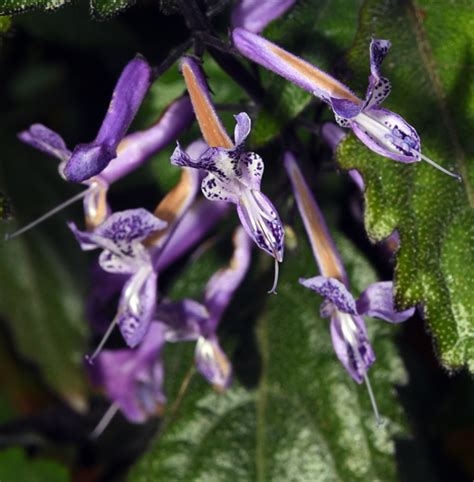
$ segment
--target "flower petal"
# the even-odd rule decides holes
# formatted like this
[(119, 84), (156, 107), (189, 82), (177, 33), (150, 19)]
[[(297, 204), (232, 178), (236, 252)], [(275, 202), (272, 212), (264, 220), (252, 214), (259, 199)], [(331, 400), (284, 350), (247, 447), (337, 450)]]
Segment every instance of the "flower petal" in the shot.
[(197, 340), (202, 333), (202, 327), (208, 318), (209, 313), (205, 306), (191, 299), (186, 299), (176, 303), (160, 303), (157, 308), (156, 319), (166, 326), (165, 338), (169, 342), (188, 341)]
[(389, 80), (381, 75), (380, 71), (380, 67), (391, 46), (390, 40), (372, 39), (370, 46), (370, 66), (371, 74), (369, 77), (369, 85), (367, 91), (365, 100), (363, 105), (363, 109), (370, 108), (379, 105), (387, 98), (391, 91), (391, 85)]
[(357, 310), (360, 315), (365, 315), (382, 319), (389, 322), (398, 323), (402, 322), (414, 315), (415, 307), (410, 308), (406, 310), (398, 312), (394, 307), (393, 284), (391, 281), (373, 283), (363, 292), (357, 301)]
[(165, 327), (158, 323), (152, 323), (143, 343), (135, 350), (118, 350), (114, 351), (104, 350), (98, 357), (97, 363), (93, 366), (93, 370), (98, 370), (101, 381), (110, 400), (118, 404), (125, 417), (131, 422), (140, 423), (159, 412), (166, 400), (162, 390), (163, 380), (163, 367), (161, 357), (161, 350), (165, 343), (164, 332)]
[(156, 269), (159, 272), (165, 269), (176, 260), (180, 257), (205, 236), (220, 219), (227, 213), (230, 206), (227, 202), (210, 202), (206, 199), (200, 199), (187, 211), (177, 225), (175, 230), (171, 233), (171, 237), (164, 247), (157, 260)]
[(239, 162), (241, 174), (240, 181), (247, 187), (260, 192), (260, 185), (264, 170), (264, 164), (262, 158), (257, 154), (253, 152), (243, 152), (239, 157)]
[(421, 159), (417, 154), (420, 150), (420, 139), (415, 129), (410, 125), (400, 116), (388, 110), (380, 108), (373, 108), (361, 113), (351, 120), (351, 127), (355, 135), (368, 147), (375, 152), (383, 156), (400, 162), (409, 163), (417, 162)]
[(135, 116), (151, 84), (152, 78), (152, 70), (143, 57), (137, 56), (127, 64), (120, 76), (113, 93), (109, 107), (97, 136), (92, 143), (79, 145), (75, 148), (71, 157), (65, 167), (64, 171), (67, 179), (74, 182), (81, 182), (100, 173), (117, 154), (116, 150), (118, 145), (124, 136)]
[(95, 234), (98, 236), (103, 237), (112, 241), (118, 245), (127, 245), (133, 242), (142, 241), (154, 233), (166, 227), (167, 223), (158, 218), (143, 208), (137, 208), (114, 213), (103, 223), (96, 229)]
[(240, 28), (235, 28), (232, 33), (232, 36), (234, 44), (241, 54), (268, 69), (278, 74), (318, 97), (328, 102), (330, 98), (335, 98), (346, 99), (358, 104), (361, 101), (344, 85), (329, 75), (309, 63), (286, 51), (269, 41), (258, 35)]
[(362, 383), (365, 375), (368, 369), (375, 361), (375, 355), (371, 346), (368, 340), (366, 327), (362, 318), (358, 316), (354, 316), (336, 311), (332, 314), (330, 328), (333, 346), (337, 356), (352, 378), (358, 383)]
[(117, 148), (117, 157), (111, 160), (104, 170), (100, 173), (100, 178), (110, 184), (118, 180), (137, 168), (179, 136), (191, 123), (194, 117), (191, 102), (187, 96), (178, 99), (170, 104), (160, 116), (156, 123), (147, 129), (127, 135), (120, 143)]
[(276, 209), (268, 198), (262, 193), (256, 190), (248, 189), (243, 190), (237, 205), (237, 211), (241, 222), (248, 235), (253, 239), (257, 246), (272, 256), (278, 261), (281, 262), (283, 258), (284, 246), (284, 229)]
[(216, 175), (209, 173), (202, 181), (201, 187), (203, 195), (210, 201), (223, 201), (235, 203), (239, 203), (239, 185), (235, 182), (222, 182)]
[(122, 291), (117, 314), (117, 322), (121, 332), (127, 345), (133, 348), (141, 342), (147, 331), (151, 320), (155, 314), (157, 286), (157, 274), (148, 266), (144, 266), (129, 278)]
[(285, 154), (284, 163), (292, 184), (293, 190), (300, 214), (302, 218), (311, 246), (314, 256), (318, 264), (321, 273), (327, 277), (337, 278), (347, 284), (347, 278), (343, 264), (337, 249), (327, 227), (323, 216), (310, 189), (305, 180), (292, 153), (288, 151)]
[(244, 112), (234, 115), (236, 122), (234, 133), (235, 146), (239, 146), (243, 144), (248, 136), (250, 132), (251, 128), (251, 120), (249, 116)]
[(248, 31), (258, 33), (262, 31), (269, 23), (281, 16), (292, 7), (296, 0), (240, 0), (233, 10), (231, 19), (233, 27), (240, 27)]
[(181, 59), (181, 69), (193, 106), (202, 134), (207, 144), (211, 147), (220, 147), (228, 149), (233, 149), (233, 144), (219, 118), (212, 103), (208, 86), (201, 68), (197, 61), (193, 57), (186, 56)]
[(25, 143), (62, 161), (67, 161), (71, 155), (71, 151), (67, 148), (65, 143), (61, 136), (45, 126), (41, 124), (32, 124), (29, 129), (18, 134), (19, 139)]
[(209, 312), (209, 320), (206, 324), (206, 329), (203, 333), (205, 337), (214, 333), (223, 314), (230, 302), (236, 290), (241, 283), (248, 269), (250, 263), (252, 243), (249, 237), (243, 228), (238, 228), (233, 236), (234, 251), (228, 266), (217, 271), (208, 282), (206, 286), (204, 303)]
[(205, 338), (201, 336), (196, 343), (195, 356), (196, 369), (203, 375), (206, 380), (219, 390), (224, 390), (230, 385), (232, 376), (232, 368), (230, 362), (220, 346), (216, 337)]
[(356, 307), (356, 303), (353, 296), (348, 290), (345, 285), (335, 278), (330, 278), (322, 276), (318, 276), (307, 279), (300, 278), (299, 282), (304, 286), (315, 291), (333, 304), (340, 312), (356, 315), (358, 314)]

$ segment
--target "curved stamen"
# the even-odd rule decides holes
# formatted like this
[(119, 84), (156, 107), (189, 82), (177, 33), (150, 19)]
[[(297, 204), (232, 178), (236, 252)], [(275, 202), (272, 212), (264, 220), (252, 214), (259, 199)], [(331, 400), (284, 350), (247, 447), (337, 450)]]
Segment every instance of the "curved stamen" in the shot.
[(380, 415), (373, 391), (368, 377), (367, 373), (364, 373), (364, 381), (366, 385), (367, 389), (375, 417), (378, 429), (384, 425), (385, 421)]
[(5, 235), (5, 241), (11, 240), (16, 237), (34, 227), (63, 209), (86, 196), (90, 192), (92, 188), (89, 188), (75, 195), (54, 208), (22, 228), (13, 233)]
[(278, 283), (279, 275), (279, 263), (277, 259), (276, 254), (274, 254), (274, 279), (273, 284), (271, 288), (267, 293), (270, 294), (277, 294), (276, 288)]
[(410, 149), (412, 153), (417, 155), (423, 160), (442, 172), (456, 179), (460, 182), (462, 182), (462, 178), (459, 174), (449, 171), (438, 164), (436, 162), (425, 156), (420, 152), (414, 150), (414, 149)]
[(95, 439), (99, 437), (104, 431), (108, 426), (116, 414), (119, 409), (119, 405), (116, 403), (112, 403), (103, 416), (97, 425), (91, 433), (90, 436), (91, 439)]

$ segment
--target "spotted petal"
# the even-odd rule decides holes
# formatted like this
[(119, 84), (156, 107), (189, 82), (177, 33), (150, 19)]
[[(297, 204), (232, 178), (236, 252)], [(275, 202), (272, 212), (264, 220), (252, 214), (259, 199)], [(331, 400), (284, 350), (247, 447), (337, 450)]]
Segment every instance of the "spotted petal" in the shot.
[(253, 152), (242, 152), (239, 157), (240, 165), (240, 170), (241, 174), (240, 181), (246, 186), (254, 190), (260, 191), (260, 185), (264, 170), (264, 164), (262, 158), (257, 154)]
[(117, 321), (121, 332), (127, 345), (133, 348), (141, 342), (147, 331), (151, 320), (155, 314), (157, 286), (157, 274), (148, 266), (144, 266), (129, 278), (122, 291), (119, 303), (117, 315)]
[(331, 318), (331, 324), (330, 328), (333, 346), (337, 356), (348, 372), (355, 381), (359, 383), (363, 382), (364, 376), (368, 369), (375, 362), (375, 356), (372, 348), (368, 340), (366, 327), (362, 318), (358, 316), (353, 316), (346, 313), (335, 311)]
[(420, 139), (415, 129), (410, 125), (400, 116), (386, 109), (378, 108), (372, 108), (356, 116), (351, 122), (351, 127), (355, 135), (368, 147), (375, 152), (383, 156), (400, 162), (409, 163), (417, 162), (421, 159), (417, 154), (420, 150)]
[[(357, 315), (356, 303), (352, 295), (343, 283), (336, 279), (322, 276), (317, 276), (312, 278), (306, 279), (301, 278), (299, 282), (304, 286), (315, 291), (335, 306), (340, 312)], [(328, 313), (326, 309), (321, 315), (326, 317)]]
[(204, 195), (209, 201), (223, 201), (232, 202), (237, 204), (239, 201), (240, 188), (237, 182), (223, 182), (214, 174), (210, 173), (202, 180), (201, 188)]
[(247, 233), (255, 242), (260, 248), (281, 262), (283, 258), (284, 244), (284, 229), (275, 207), (265, 195), (255, 190), (247, 189), (243, 191), (237, 206), (237, 211), (242, 224)]
[(357, 309), (360, 315), (365, 315), (382, 319), (389, 322), (398, 323), (402, 322), (413, 316), (415, 309), (414, 307), (403, 311), (396, 311), (394, 306), (393, 287), (393, 283), (389, 281), (372, 284), (363, 292), (357, 301)]

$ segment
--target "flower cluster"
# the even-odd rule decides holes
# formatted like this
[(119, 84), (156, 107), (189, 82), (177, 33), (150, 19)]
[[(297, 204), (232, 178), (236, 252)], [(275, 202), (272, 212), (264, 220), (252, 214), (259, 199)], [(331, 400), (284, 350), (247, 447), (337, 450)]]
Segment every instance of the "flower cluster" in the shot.
[[(89, 360), (92, 379), (102, 386), (115, 411), (119, 410), (132, 422), (142, 422), (163, 410), (166, 400), (163, 385), (166, 369), (162, 355), (166, 343), (195, 341), (195, 365), (198, 372), (219, 391), (226, 390), (232, 379), (231, 363), (218, 340), (218, 326), (249, 268), (253, 244), (274, 259), (274, 283), (269, 292), (276, 293), (279, 264), (284, 261), (285, 228), (275, 205), (261, 190), (265, 163), (260, 155), (246, 149), (245, 144), (251, 133), (251, 118), (246, 112), (236, 112), (233, 140), (228, 134), (215, 108), (200, 58), (184, 55), (179, 64), (188, 93), (170, 104), (154, 125), (143, 131), (126, 134), (153, 80), (153, 70), (142, 56), (132, 59), (120, 75), (104, 120), (94, 141), (68, 149), (60, 135), (43, 125), (37, 123), (18, 135), (22, 141), (58, 159), (60, 175), (67, 181), (85, 184), (87, 188), (62, 206), (84, 197), (85, 228), (81, 229), (72, 221), (68, 225), (83, 251), (100, 250), (87, 309), (95, 330), (105, 335)], [(233, 43), (242, 55), (277, 73), (323, 100), (332, 110), (340, 126), (349, 128), (371, 151), (399, 162), (412, 163), (422, 160), (435, 164), (422, 154), (418, 134), (403, 118), (379, 106), (390, 93), (390, 83), (379, 70), (390, 46), (389, 41), (373, 39), (370, 45), (370, 77), (365, 100), (360, 100), (345, 86), (327, 74), (258, 35), (265, 25), (292, 6), (293, 1), (263, 2), (243, 0), (233, 12)], [(378, 418), (367, 374), (375, 359), (363, 316), (369, 316), (396, 323), (406, 320), (415, 313), (413, 308), (398, 312), (394, 302), (394, 288), (391, 280), (372, 284), (356, 300), (349, 290), (349, 282), (341, 259), (317, 204), (293, 155), (286, 150), (284, 164), (321, 275), (299, 279), (300, 284), (322, 296), (321, 317), (330, 319), (330, 330), (335, 353), (351, 377), (358, 383), (366, 382)], [(159, 282), (161, 273), (201, 241), (225, 214), (230, 214), (234, 204), (242, 227), (235, 228), (232, 256), (228, 264), (214, 274), (202, 288), (202, 299), (168, 300)], [(112, 184), (139, 167), (159, 151), (177, 142), (169, 162), (182, 169), (180, 181), (166, 194), (153, 211), (141, 207), (114, 212), (107, 200), (107, 192)], [(183, 149), (177, 140), (196, 118), (202, 137)], [(323, 127), (322, 135), (334, 149), (344, 134), (333, 123)], [(115, 326), (119, 329), (127, 348), (112, 350), (103, 348)], [(104, 330), (101, 307), (108, 304), (118, 296), (115, 314)], [(362, 190), (364, 185), (360, 174), (354, 171), (350, 174)]]

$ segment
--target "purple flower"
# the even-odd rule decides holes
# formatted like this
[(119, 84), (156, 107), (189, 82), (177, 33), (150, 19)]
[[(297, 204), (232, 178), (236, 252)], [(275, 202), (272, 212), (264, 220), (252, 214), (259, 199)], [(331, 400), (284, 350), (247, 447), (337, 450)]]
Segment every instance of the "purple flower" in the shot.
[(360, 99), (347, 87), (316, 67), (279, 47), (260, 36), (237, 27), (233, 32), (233, 40), (236, 47), (243, 55), (282, 76), (326, 102), (332, 109), (340, 126), (351, 128), (356, 136), (369, 148), (382, 156), (404, 163), (411, 163), (424, 160), (447, 174), (460, 180), (460, 176), (445, 169), (421, 153), (420, 139), (414, 128), (398, 115), (379, 106), (389, 94), (391, 89), (390, 80), (380, 75), (380, 66), (391, 45), (388, 40), (372, 39), (370, 46), (370, 70), (369, 83), (364, 101)]
[(96, 365), (91, 368), (94, 378), (102, 384), (108, 397), (116, 407), (118, 407), (127, 419), (132, 422), (139, 423), (146, 421), (149, 417), (161, 414), (166, 401), (163, 391), (164, 372), (161, 354), (165, 341), (166, 326), (160, 323), (152, 323), (143, 341), (137, 349), (105, 350), (99, 355)]
[[(193, 117), (191, 104), (188, 97), (181, 97), (169, 105), (159, 118), (157, 122), (148, 129), (130, 134), (121, 140), (116, 149), (117, 154), (102, 171), (83, 181), (89, 188), (83, 192), (84, 200), (84, 209), (87, 227), (91, 229), (103, 222), (110, 213), (106, 198), (108, 189), (111, 184), (131, 172), (172, 141), (191, 123)], [(46, 153), (60, 159), (59, 172), (64, 177), (65, 164), (71, 159), (71, 153), (60, 136), (41, 124), (35, 124), (18, 135), (21, 140)], [(113, 98), (118, 98), (116, 93)], [(53, 212), (57, 212), (56, 208)]]
[(117, 314), (113, 324), (117, 323), (125, 340), (130, 347), (135, 347), (143, 338), (156, 309), (157, 274), (154, 269), (151, 254), (143, 242), (153, 234), (164, 229), (168, 224), (144, 209), (134, 209), (112, 214), (109, 218), (92, 232), (80, 231), (73, 222), (68, 224), (84, 251), (99, 248), (103, 250), (99, 258), (100, 267), (107, 272), (123, 275), (128, 275), (129, 277), (122, 289)]
[(232, 27), (240, 27), (248, 31), (259, 33), (270, 23), (274, 20), (283, 15), (286, 11), (292, 7), (296, 0), (240, 0), (232, 11)]
[(67, 180), (75, 182), (82, 182), (89, 179), (98, 174), (117, 156), (117, 148), (134, 118), (151, 84), (152, 78), (152, 72), (150, 66), (141, 56), (137, 56), (125, 66), (115, 87), (109, 107), (95, 140), (90, 143), (77, 145), (72, 152), (67, 149), (64, 142), (60, 136), (41, 124), (35, 124), (28, 130), (19, 134), (21, 140), (44, 152), (57, 157), (61, 160), (60, 171)]
[(298, 207), (316, 259), (321, 275), (307, 279), (299, 279), (302, 285), (315, 291), (324, 298), (320, 311), (322, 317), (329, 317), (331, 321), (331, 333), (334, 350), (340, 361), (354, 380), (359, 383), (366, 382), (377, 418), (378, 414), (367, 377), (367, 371), (376, 359), (368, 338), (366, 327), (362, 316), (367, 315), (395, 323), (403, 322), (414, 314), (414, 307), (400, 312), (394, 308), (393, 282), (381, 282), (370, 285), (356, 301), (349, 291), (347, 278), (342, 261), (327, 228), (323, 217), (312, 195), (292, 154), (287, 152), (285, 156), (285, 166), (291, 181)]
[[(235, 143), (232, 143), (219, 120), (211, 102), (208, 89), (198, 65), (192, 58), (185, 58), (182, 62), (182, 70), (203, 135), (210, 147), (195, 159), (185, 153), (178, 144), (171, 158), (171, 162), (176, 165), (190, 167), (206, 171), (207, 175), (203, 180), (201, 185), (204, 196), (211, 201), (224, 201), (236, 204), (238, 214), (243, 226), (249, 235), (260, 248), (275, 258), (275, 267), (283, 260), (284, 242), (284, 230), (276, 209), (268, 198), (259, 190), (264, 168), (263, 160), (256, 153), (244, 151), (244, 143), (251, 130), (251, 122), (248, 114), (242, 113), (235, 116), (236, 122), (234, 137)], [(271, 292), (275, 289), (277, 274), (276, 268), (275, 282)]]
[(230, 362), (220, 346), (216, 333), (220, 321), (231, 300), (234, 293), (242, 281), (247, 271), (250, 262), (251, 248), (250, 239), (242, 228), (238, 228), (234, 236), (234, 252), (228, 266), (220, 270), (213, 275), (206, 286), (203, 305), (192, 300), (186, 300), (176, 303), (163, 303), (159, 305), (156, 318), (167, 326), (166, 339), (171, 342), (196, 340), (195, 361), (198, 371), (215, 387), (220, 390), (227, 388), (231, 381), (232, 372)]

